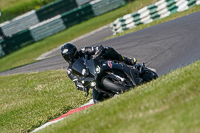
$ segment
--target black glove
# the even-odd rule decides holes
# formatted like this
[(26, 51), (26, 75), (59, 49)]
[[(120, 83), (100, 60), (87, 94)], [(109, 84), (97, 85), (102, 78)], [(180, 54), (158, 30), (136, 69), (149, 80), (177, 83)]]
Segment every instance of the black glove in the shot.
[(135, 65), (137, 61), (137, 59), (136, 58), (132, 58), (131, 61), (132, 65)]
[(137, 61), (136, 58), (131, 59), (133, 58), (125, 58), (125, 60), (124, 60), (126, 64), (131, 65), (135, 65)]
[(76, 88), (81, 91), (86, 91), (84, 85), (83, 87), (82, 83), (78, 82), (75, 82)]

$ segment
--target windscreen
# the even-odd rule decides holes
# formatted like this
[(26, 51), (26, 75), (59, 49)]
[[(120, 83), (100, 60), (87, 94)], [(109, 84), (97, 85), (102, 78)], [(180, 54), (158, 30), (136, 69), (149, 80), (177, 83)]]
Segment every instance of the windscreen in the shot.
[(86, 68), (84, 64), (84, 60), (85, 59), (81, 58), (79, 59), (78, 59), (73, 63), (72, 68), (74, 74), (80, 75), (84, 75), (85, 71), (86, 73)]

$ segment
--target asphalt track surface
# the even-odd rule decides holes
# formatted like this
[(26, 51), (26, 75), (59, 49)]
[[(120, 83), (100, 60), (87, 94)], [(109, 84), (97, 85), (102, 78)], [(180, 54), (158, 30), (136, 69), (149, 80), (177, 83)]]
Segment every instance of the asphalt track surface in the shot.
[[(147, 67), (155, 68), (160, 76), (180, 67), (188, 65), (200, 59), (200, 12), (197, 12), (190, 15), (167, 22), (148, 28), (132, 33), (119, 37), (104, 41), (100, 41), (109, 36), (113, 33), (107, 28), (97, 33), (73, 43), (79, 48), (87, 46), (95, 46), (100, 45), (113, 47), (117, 51), (121, 54), (128, 57), (136, 57), (139, 63), (145, 62)], [(43, 71), (55, 69), (66, 68), (68, 64), (62, 58), (60, 54), (60, 50), (56, 50), (52, 55), (56, 55), (46, 59), (27, 65), (10, 70), (6, 71), (0, 73), (0, 75), (5, 75), (17, 73), (22, 73)]]

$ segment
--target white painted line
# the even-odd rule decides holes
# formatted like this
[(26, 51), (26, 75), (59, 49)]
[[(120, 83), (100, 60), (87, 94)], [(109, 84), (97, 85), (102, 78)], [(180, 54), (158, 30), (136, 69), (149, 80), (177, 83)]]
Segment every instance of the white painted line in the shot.
[(46, 123), (40, 127), (35, 129), (35, 130), (32, 131), (32, 133), (36, 132), (52, 124), (57, 123), (57, 122), (62, 120), (66, 118), (67, 117), (57, 120)]
[(92, 98), (89, 102), (79, 107), (83, 107), (89, 105), (94, 104), (93, 100)]
[[(40, 127), (35, 129), (35, 130), (32, 131), (32, 133), (36, 132), (50, 125), (58, 122), (68, 117), (68, 116), (71, 114), (67, 115), (63, 117), (62, 116), (62, 115), (59, 117), (58, 118), (46, 123)], [(93, 100), (92, 98), (89, 102), (83, 105), (78, 108), (77, 109), (87, 106), (94, 104)], [(67, 112), (69, 112), (73, 110), (73, 109), (69, 111)], [(74, 110), (76, 110), (75, 108)], [(66, 114), (67, 114), (67, 113), (66, 112)], [(64, 115), (65, 115), (65, 114), (64, 113)]]

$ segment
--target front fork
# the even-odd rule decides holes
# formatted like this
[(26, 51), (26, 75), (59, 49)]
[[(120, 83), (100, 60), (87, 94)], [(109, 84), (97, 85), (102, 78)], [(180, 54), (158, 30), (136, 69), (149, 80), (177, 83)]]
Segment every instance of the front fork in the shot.
[(141, 64), (136, 64), (134, 67), (138, 70), (139, 74), (140, 75), (144, 73), (146, 69), (145, 64), (145, 63)]
[(89, 94), (89, 88), (84, 88), (86, 89), (85, 93), (86, 91), (85, 96), (86, 98)]
[[(145, 67), (145, 63), (141, 64), (137, 64), (132, 67), (136, 67), (134, 68), (137, 69), (139, 74), (139, 77), (142, 77), (140, 76), (148, 69)], [(139, 84), (142, 84), (143, 83), (143, 79), (141, 78), (139, 80)]]

